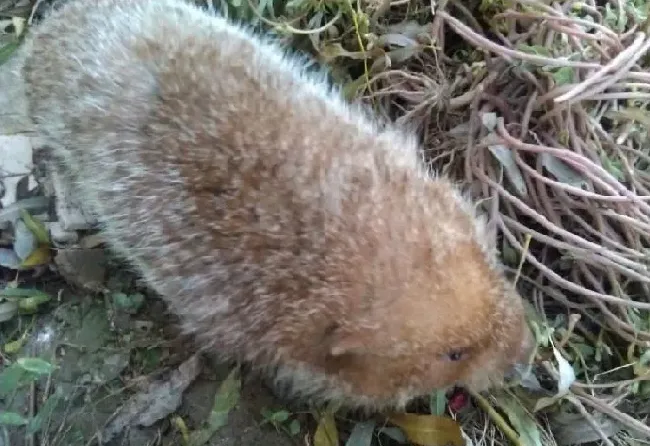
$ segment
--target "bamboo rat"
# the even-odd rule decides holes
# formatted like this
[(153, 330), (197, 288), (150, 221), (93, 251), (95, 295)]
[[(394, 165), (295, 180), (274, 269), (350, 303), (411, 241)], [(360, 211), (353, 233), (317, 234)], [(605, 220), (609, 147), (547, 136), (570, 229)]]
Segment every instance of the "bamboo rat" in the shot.
[(290, 53), (271, 38), (180, 0), (71, 0), (30, 31), (23, 70), (29, 114), (57, 161), (56, 166), (77, 189), (100, 223), (109, 246), (132, 266), (182, 320), (182, 327), (206, 350), (217, 352), (224, 359), (246, 362), (290, 389), (292, 396), (365, 408), (403, 407), (412, 398), (446, 386), (462, 385), (479, 391), (501, 383), (505, 374), (528, 354), (531, 335), (525, 321), (522, 300), (503, 273), (494, 247), (489, 241), (484, 220), (454, 183), (425, 167), (415, 136), (345, 101), (323, 73), (308, 69), (304, 60)]

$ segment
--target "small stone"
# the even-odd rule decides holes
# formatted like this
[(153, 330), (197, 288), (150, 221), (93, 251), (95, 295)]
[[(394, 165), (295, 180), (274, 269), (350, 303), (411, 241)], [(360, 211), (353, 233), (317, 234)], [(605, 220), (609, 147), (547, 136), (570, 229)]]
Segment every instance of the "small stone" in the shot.
[(103, 291), (104, 287), (106, 270), (106, 262), (105, 251), (102, 249), (60, 249), (54, 259), (59, 271), (66, 281), (92, 291)]

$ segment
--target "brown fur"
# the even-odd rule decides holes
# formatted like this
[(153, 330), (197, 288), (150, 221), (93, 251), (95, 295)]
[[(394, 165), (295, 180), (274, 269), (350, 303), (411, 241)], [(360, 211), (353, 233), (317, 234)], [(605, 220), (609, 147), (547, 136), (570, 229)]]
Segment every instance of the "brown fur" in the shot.
[(360, 108), (345, 104), (319, 73), (307, 74), (302, 61), (285, 55), (280, 47), (246, 29), (176, 0), (81, 0), (70, 2), (31, 32), (23, 74), (26, 82), (30, 115), (61, 161), (61, 166), (100, 219), (111, 246), (129, 261), (182, 319), (186, 331), (193, 334), (201, 345), (227, 358), (246, 361), (274, 376), (298, 395), (364, 407), (400, 406), (413, 397), (457, 382), (480, 390), (500, 382), (504, 373), (527, 353), (530, 340), (520, 298), (503, 276), (480, 217), (449, 181), (426, 172), (413, 138), (389, 125), (381, 127)]

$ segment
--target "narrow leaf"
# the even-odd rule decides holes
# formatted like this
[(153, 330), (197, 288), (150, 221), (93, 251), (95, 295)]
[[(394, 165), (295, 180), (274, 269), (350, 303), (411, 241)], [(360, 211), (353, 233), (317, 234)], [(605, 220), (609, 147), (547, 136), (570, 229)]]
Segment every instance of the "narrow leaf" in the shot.
[(372, 439), (374, 431), (376, 426), (376, 422), (372, 421), (364, 421), (356, 424), (353, 429), (345, 445), (346, 446), (371, 446)]
[(518, 195), (523, 196), (527, 196), (527, 188), (520, 170), (515, 161), (512, 151), (506, 147), (500, 144), (495, 145), (490, 145), (488, 148), (490, 151), (503, 167), (506, 175), (517, 191)]
[(17, 426), (23, 426), (29, 423), (28, 419), (17, 413), (13, 412), (0, 412), (0, 425)]

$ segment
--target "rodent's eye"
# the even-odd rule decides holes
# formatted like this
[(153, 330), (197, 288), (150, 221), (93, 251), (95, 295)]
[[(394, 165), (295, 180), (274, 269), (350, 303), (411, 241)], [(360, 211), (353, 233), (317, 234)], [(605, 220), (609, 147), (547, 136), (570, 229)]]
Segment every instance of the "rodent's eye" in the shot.
[(446, 355), (447, 359), (454, 362), (459, 361), (466, 358), (468, 350), (466, 349), (455, 349), (447, 352)]

